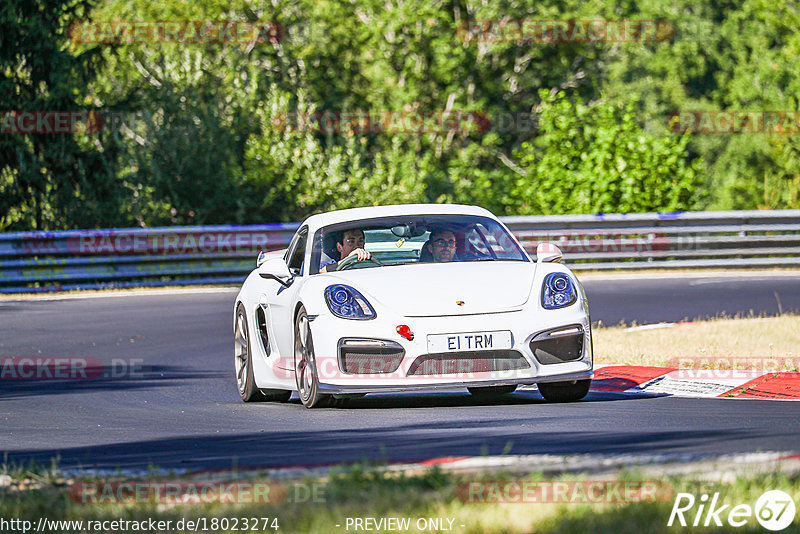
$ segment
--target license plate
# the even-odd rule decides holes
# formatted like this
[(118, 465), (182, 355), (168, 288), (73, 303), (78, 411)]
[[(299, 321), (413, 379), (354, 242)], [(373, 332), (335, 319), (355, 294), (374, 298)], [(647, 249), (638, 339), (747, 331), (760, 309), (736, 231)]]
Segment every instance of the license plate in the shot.
[(511, 331), (491, 331), (489, 332), (477, 332), (427, 335), (428, 353), (435, 353), (465, 351), (510, 349), (512, 345)]

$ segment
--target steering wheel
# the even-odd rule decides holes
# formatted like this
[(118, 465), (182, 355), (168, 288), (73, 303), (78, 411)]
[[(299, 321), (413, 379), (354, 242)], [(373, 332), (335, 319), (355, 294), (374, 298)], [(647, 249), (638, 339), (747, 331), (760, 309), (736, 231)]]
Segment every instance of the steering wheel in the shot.
[(336, 268), (336, 271), (346, 270), (352, 268), (355, 264), (370, 263), (377, 266), (382, 266), (383, 264), (375, 258), (370, 258), (359, 262), (357, 255), (351, 255), (346, 258), (339, 263)]

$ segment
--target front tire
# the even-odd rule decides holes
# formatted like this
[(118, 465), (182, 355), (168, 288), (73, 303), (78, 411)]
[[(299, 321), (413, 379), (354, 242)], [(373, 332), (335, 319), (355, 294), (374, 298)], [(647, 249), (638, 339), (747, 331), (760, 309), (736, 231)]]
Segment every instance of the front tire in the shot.
[(300, 399), (303, 405), (307, 408), (323, 406), (329, 402), (331, 396), (322, 394), (319, 390), (319, 382), (313, 346), (313, 340), (305, 308), (301, 305), (295, 322), (294, 365), (296, 382)]
[(566, 382), (538, 383), (538, 388), (540, 393), (547, 401), (554, 402), (572, 402), (577, 401), (583, 398), (588, 394), (591, 384), (591, 379), (579, 380)]
[(259, 402), (270, 401), (287, 402), (291, 395), (291, 391), (279, 390), (272, 390), (268, 393), (263, 392), (256, 386), (253, 367), (249, 330), (246, 312), (243, 304), (239, 303), (237, 307), (236, 316), (234, 351), (234, 362), (237, 381), (237, 388), (241, 398), (245, 402)]

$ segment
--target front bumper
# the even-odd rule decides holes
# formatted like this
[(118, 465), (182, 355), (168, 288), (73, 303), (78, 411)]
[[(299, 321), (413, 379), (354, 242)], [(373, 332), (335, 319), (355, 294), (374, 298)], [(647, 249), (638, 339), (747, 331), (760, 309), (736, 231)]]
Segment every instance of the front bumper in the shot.
[(320, 383), (319, 387), (321, 392), (325, 394), (372, 393), (385, 393), (430, 390), (441, 390), (465, 387), (483, 387), (513, 385), (530, 385), (547, 382), (555, 382), (581, 380), (593, 378), (593, 371), (589, 369), (581, 372), (564, 374), (556, 376), (540, 377), (535, 379), (527, 378), (512, 378), (476, 381), (472, 382), (464, 381), (441, 383), (428, 383), (408, 382), (402, 385), (391, 385), (375, 383), (368, 385), (334, 384), (326, 383)]
[[(320, 314), (311, 323), (320, 391), (324, 393), (350, 393), (395, 392), (512, 385), (530, 385), (538, 383), (591, 379), (593, 375), (592, 366), (592, 348), (589, 318), (580, 302), (561, 310), (521, 310), (501, 313), (434, 317), (410, 317), (381, 315), (370, 321), (356, 321), (337, 318), (329, 313)], [(462, 368), (427, 374), (410, 374), (418, 358), (429, 356), (427, 335), (508, 330), (512, 335), (511, 352), (518, 352), (528, 365), (524, 368), (497, 370)], [(398, 367), (390, 372), (346, 373), (338, 356), (344, 338), (383, 340), (402, 347), (404, 354)], [(579, 324), (583, 331), (582, 353), (579, 358), (561, 363), (541, 363), (531, 351), (531, 341), (543, 332)], [(407, 340), (397, 333), (398, 325), (408, 325), (414, 333), (414, 340)]]

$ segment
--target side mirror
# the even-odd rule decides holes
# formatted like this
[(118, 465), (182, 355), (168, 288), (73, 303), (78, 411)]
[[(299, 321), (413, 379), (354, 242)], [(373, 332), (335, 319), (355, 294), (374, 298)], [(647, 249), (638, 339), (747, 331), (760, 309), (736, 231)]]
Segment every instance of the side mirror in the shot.
[(282, 257), (274, 257), (262, 261), (258, 268), (258, 273), (262, 278), (275, 280), (287, 287), (291, 284), (292, 275), (286, 263)]
[(282, 250), (277, 250), (269, 252), (260, 251), (257, 258), (257, 267), (259, 267), (268, 259), (278, 256), (283, 256), (286, 250), (284, 249)]
[(536, 251), (537, 259), (537, 263), (554, 263), (559, 262), (562, 258), (562, 252), (558, 246), (548, 242), (540, 242), (537, 247)]

